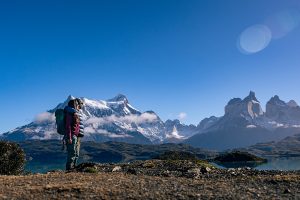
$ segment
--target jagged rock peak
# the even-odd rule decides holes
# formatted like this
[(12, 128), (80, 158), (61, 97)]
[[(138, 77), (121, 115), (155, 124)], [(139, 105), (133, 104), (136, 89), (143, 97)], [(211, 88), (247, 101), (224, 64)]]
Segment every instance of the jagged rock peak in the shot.
[(259, 102), (256, 97), (255, 94), (255, 92), (251, 91), (250, 91), (249, 95), (242, 101), (250, 101), (255, 100), (253, 101)]
[(235, 98), (231, 99), (228, 103), (228, 105), (231, 105), (236, 104), (241, 102), (243, 100), (240, 98)]
[(280, 100), (278, 96), (273, 96), (268, 102), (266, 106), (266, 116), (274, 121), (278, 123), (292, 125), (297, 125), (297, 127), (300, 123), (300, 108), (297, 103), (293, 100), (292, 100), (287, 103), (281, 100)]
[(62, 103), (59, 103), (54, 109), (48, 110), (48, 112), (53, 113), (58, 109), (62, 109), (66, 106), (67, 106), (69, 101), (73, 99), (75, 99), (75, 97), (71, 95), (69, 95), (66, 100)]
[(291, 100), (287, 103), (289, 105), (287, 106), (294, 107), (299, 107), (299, 105), (295, 102), (297, 101)]
[(276, 95), (272, 98), (275, 100), (280, 100), (280, 99), (278, 95)]
[(164, 122), (167, 124), (181, 124), (180, 120), (176, 119), (172, 120), (169, 119)]
[(70, 94), (67, 98), (67, 101), (69, 101), (76, 98)]
[(146, 111), (143, 113), (153, 114), (157, 115), (156, 114), (154, 111), (150, 110)]
[(280, 99), (278, 95), (276, 95), (270, 99), (267, 103), (267, 106), (269, 104), (281, 106), (286, 106), (286, 103)]
[(207, 118), (206, 118), (201, 121), (197, 126), (199, 128), (203, 130), (204, 130), (210, 127), (216, 123), (219, 119), (218, 117), (212, 116)]
[(263, 115), (263, 112), (259, 102), (255, 96), (255, 93), (252, 91), (250, 91), (249, 95), (245, 98), (242, 100), (239, 98), (235, 98), (230, 100), (229, 102), (225, 107), (225, 114), (228, 118), (228, 115), (230, 118), (240, 116), (247, 116), (253, 119), (254, 118)]
[(123, 101), (127, 103), (128, 103), (128, 100), (126, 96), (122, 94), (119, 94), (114, 97), (114, 98), (106, 100), (109, 102), (114, 102)]

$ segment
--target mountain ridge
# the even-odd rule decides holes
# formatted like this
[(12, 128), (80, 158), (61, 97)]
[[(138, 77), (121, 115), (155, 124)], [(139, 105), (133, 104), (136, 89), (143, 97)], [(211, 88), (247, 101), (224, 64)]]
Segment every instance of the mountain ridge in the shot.
[(282, 100), (276, 95), (269, 100), (266, 105), (266, 112), (263, 112), (262, 108), (254, 92), (250, 91), (249, 95), (243, 99), (239, 98), (232, 98), (225, 107), (225, 112), (224, 116), (220, 117), (216, 120), (207, 128), (203, 131), (196, 134), (185, 141), (185, 143), (195, 146), (200, 146), (206, 148), (211, 148), (221, 150), (232, 148), (243, 147), (251, 145), (256, 143), (283, 139), (283, 138), (300, 132), (300, 108), (294, 100), (290, 100), (292, 106)]
[[(148, 111), (142, 112), (132, 106), (126, 96), (122, 94), (119, 94), (114, 97), (107, 100), (96, 100), (80, 97), (80, 99), (85, 103), (80, 113), (84, 120), (85, 134), (84, 140), (91, 141), (112, 141), (147, 144), (156, 143), (161, 143), (170, 138), (171, 131), (154, 111)], [(70, 94), (65, 101), (58, 104), (55, 108), (51, 109), (44, 113), (38, 115), (34, 121), (26, 125), (17, 128), (2, 135), (2, 139), (21, 141), (31, 139), (59, 139), (59, 135), (56, 133), (55, 124), (55, 119), (54, 114), (56, 110), (64, 108), (70, 100), (76, 98)], [(190, 127), (179, 123), (178, 126), (180, 125), (182, 130), (179, 136), (180, 141), (186, 137), (184, 131), (188, 132)], [(171, 119), (169, 123), (173, 122)]]
[[(269, 140), (277, 140), (290, 135), (297, 133), (300, 127), (300, 108), (297, 103), (293, 100), (286, 102), (280, 99), (278, 95), (273, 96), (266, 104), (266, 111), (264, 112), (259, 101), (253, 91), (250, 91), (249, 95), (244, 98), (234, 98), (228, 101), (224, 109), (224, 115), (220, 117), (211, 116), (202, 120), (196, 125), (186, 125), (182, 123), (177, 119), (164, 121), (152, 110), (142, 112), (132, 106), (125, 95), (119, 94), (114, 97), (107, 100), (94, 100), (83, 97), (79, 98), (84, 102), (84, 106), (81, 112), (82, 116), (85, 121), (85, 135), (84, 140), (102, 142), (111, 141), (146, 144), (155, 144), (171, 142), (175, 143), (184, 142), (198, 147), (213, 148), (227, 148), (233, 148), (242, 147)], [(65, 107), (70, 99), (76, 98), (69, 95), (66, 100), (55, 107), (40, 115), (32, 122), (26, 125), (17, 128), (2, 135), (2, 139), (14, 140), (21, 141), (31, 139), (59, 139), (59, 135), (56, 133), (54, 113), (56, 109)], [(229, 144), (234, 141), (239, 144)], [(198, 142), (199, 138), (202, 138), (202, 142)]]

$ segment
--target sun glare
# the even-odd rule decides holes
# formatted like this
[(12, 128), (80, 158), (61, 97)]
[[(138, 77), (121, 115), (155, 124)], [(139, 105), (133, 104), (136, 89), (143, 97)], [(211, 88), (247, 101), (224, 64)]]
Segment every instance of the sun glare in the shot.
[(300, 22), (300, 12), (297, 10), (286, 10), (269, 17), (265, 22), (266, 26), (268, 26), (270, 29), (272, 33), (272, 37), (273, 39), (277, 39), (281, 38), (285, 36), (299, 26)]
[(270, 30), (267, 26), (258, 24), (250, 27), (244, 30), (241, 34), (238, 40), (238, 47), (241, 52), (247, 54), (251, 54), (256, 53), (262, 50), (268, 46), (272, 38), (272, 34)]

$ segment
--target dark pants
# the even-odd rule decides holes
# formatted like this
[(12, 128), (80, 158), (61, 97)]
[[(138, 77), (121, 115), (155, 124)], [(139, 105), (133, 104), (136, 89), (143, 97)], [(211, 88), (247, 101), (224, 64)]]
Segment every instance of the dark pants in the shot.
[(73, 169), (76, 165), (79, 157), (80, 145), (80, 138), (76, 137), (78, 136), (73, 135), (72, 138), (72, 144), (69, 144), (67, 140), (66, 142), (67, 146), (67, 157), (66, 170), (68, 170)]

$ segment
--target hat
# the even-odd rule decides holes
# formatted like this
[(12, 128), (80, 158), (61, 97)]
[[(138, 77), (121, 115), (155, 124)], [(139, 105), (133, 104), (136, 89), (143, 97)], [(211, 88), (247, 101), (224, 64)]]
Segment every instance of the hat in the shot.
[(78, 104), (82, 106), (84, 104), (82, 100), (78, 98), (75, 99), (75, 100)]

